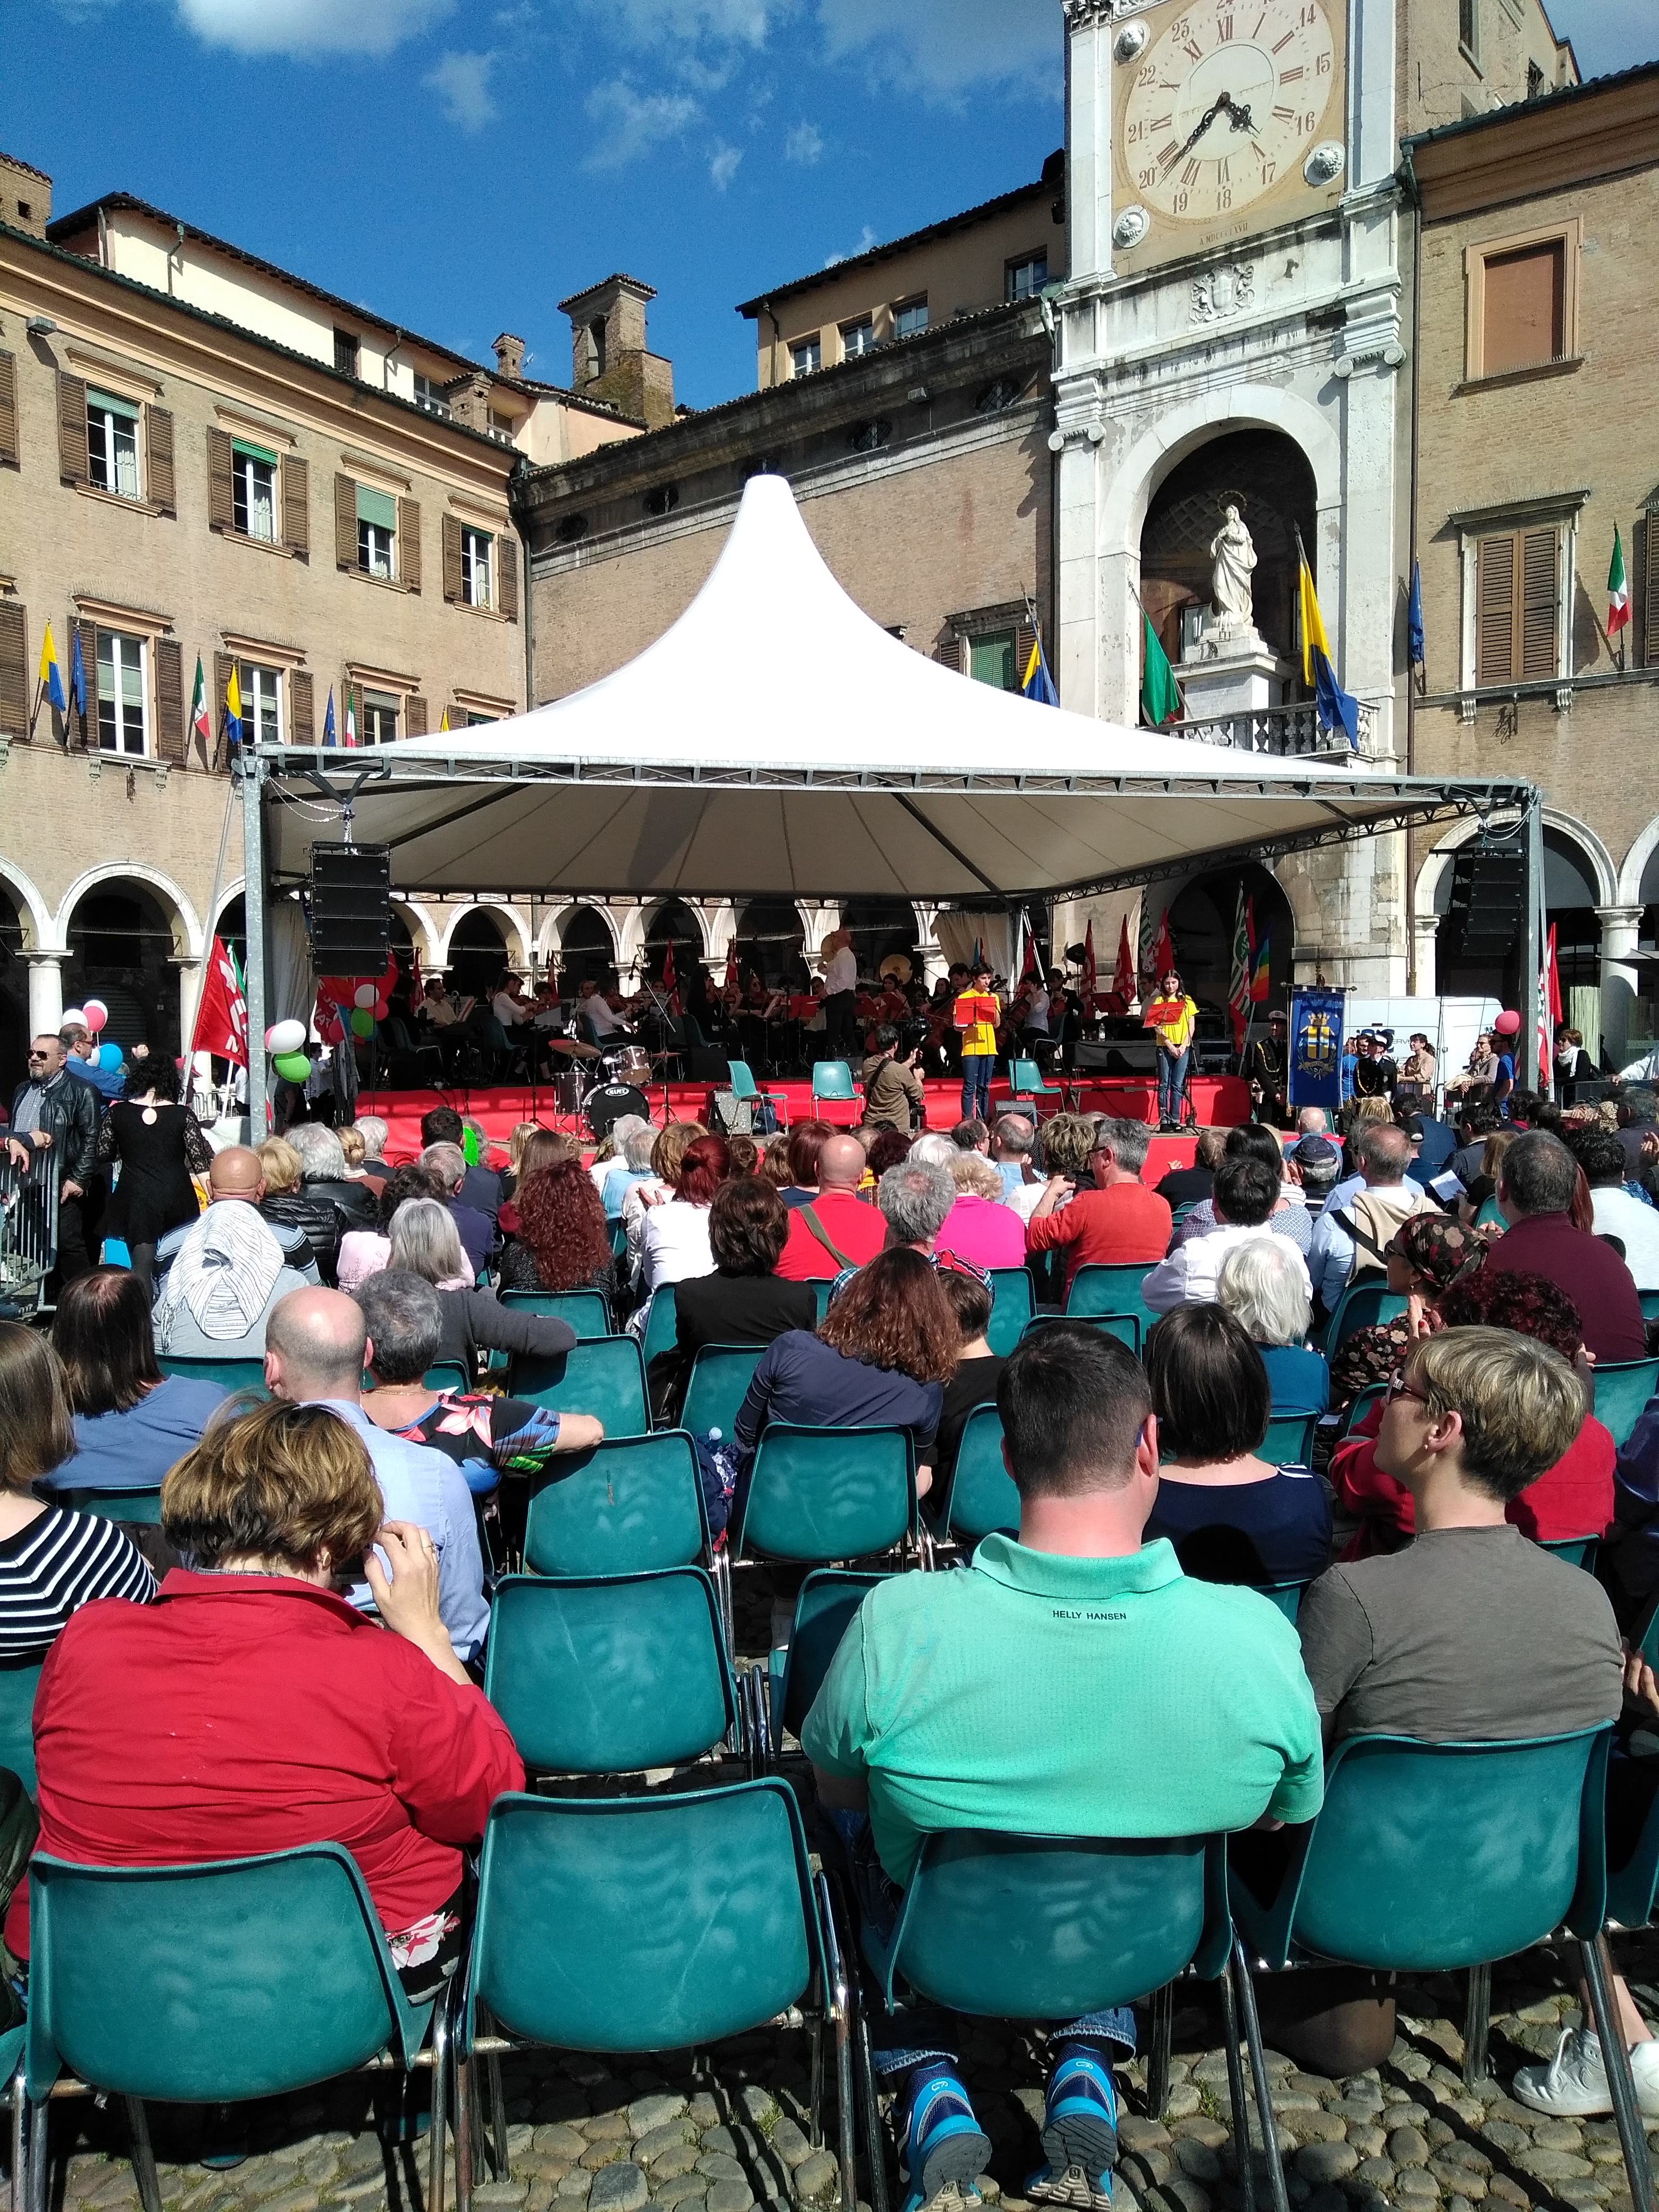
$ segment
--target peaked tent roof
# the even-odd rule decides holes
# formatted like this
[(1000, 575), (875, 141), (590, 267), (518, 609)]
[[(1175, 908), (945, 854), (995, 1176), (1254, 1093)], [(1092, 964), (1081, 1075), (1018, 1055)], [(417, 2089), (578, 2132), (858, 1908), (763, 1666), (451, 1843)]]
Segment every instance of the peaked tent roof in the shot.
[(613, 674), (560, 701), (477, 730), (404, 740), (374, 752), (262, 746), (271, 874), (290, 881), (307, 872), (312, 838), (337, 839), (339, 821), (319, 818), (317, 777), (367, 779), (351, 799), (357, 842), (392, 846), (393, 888), (440, 892), (832, 897), (878, 896), (969, 902), (1044, 896), (1357, 835), (1415, 817), (1522, 803), (1524, 785), (1449, 785), (1371, 772), (1364, 762), (1276, 758), (1101, 722), (972, 682), (903, 645), (860, 610), (821, 559), (783, 478), (760, 475), (749, 483), (726, 547), (691, 606), (648, 648)]

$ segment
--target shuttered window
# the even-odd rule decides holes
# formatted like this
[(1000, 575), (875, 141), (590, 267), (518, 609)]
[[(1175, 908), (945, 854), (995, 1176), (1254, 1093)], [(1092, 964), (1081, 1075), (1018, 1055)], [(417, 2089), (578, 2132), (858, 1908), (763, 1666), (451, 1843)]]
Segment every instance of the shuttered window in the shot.
[(83, 380), (59, 372), (58, 378), (60, 474), (65, 483), (82, 483), (88, 481), (88, 454), (87, 391)]
[(31, 672), (28, 663), (26, 609), (15, 599), (0, 599), (0, 734), (21, 738), (28, 733)]
[(502, 533), (495, 540), (497, 603), (499, 611), (508, 622), (518, 623), (520, 610), (518, 551), (516, 542), (509, 534)]
[(1558, 675), (1559, 623), (1559, 531), (1553, 527), (1483, 538), (1478, 546), (1476, 577), (1476, 684), (1496, 685), (1523, 679), (1549, 679)]
[(469, 526), (463, 526), (460, 533), (461, 596), (465, 605), (486, 609), (493, 605), (492, 575), (494, 565), (492, 556), (493, 534)]
[(275, 453), (243, 440), (233, 440), (232, 485), (234, 526), (239, 532), (267, 543), (274, 543), (276, 538), (277, 484), (278, 459)]
[(971, 639), (969, 674), (975, 680), (1005, 690), (1013, 690), (1018, 687), (1015, 666), (1015, 639), (1012, 631), (1004, 631)]
[(1644, 665), (1659, 665), (1659, 506), (1650, 506), (1640, 520), (1643, 587), (1638, 600), (1643, 625), (1642, 638)]
[(282, 462), (283, 538), (288, 549), (297, 556), (308, 558), (309, 543), (308, 497), (308, 463), (295, 454), (288, 454)]
[(1510, 252), (1486, 256), (1483, 265), (1482, 374), (1489, 376), (1560, 360), (1565, 351), (1565, 240), (1559, 238)]
[(421, 511), (419, 503), (411, 498), (403, 497), (397, 501), (398, 547), (398, 576), (408, 590), (417, 594), (422, 587), (422, 552), (420, 523)]
[(289, 722), (287, 740), (290, 744), (307, 745), (315, 741), (314, 681), (311, 672), (294, 669), (289, 675)]
[(357, 532), (356, 565), (370, 575), (387, 580), (393, 579), (398, 502), (394, 497), (359, 483), (355, 487)]
[(187, 736), (183, 687), (182, 647), (177, 639), (160, 638), (153, 645), (156, 685), (156, 750), (160, 759), (181, 767), (187, 763)]
[(230, 530), (236, 526), (233, 487), (234, 455), (233, 441), (228, 433), (214, 426), (207, 429), (210, 529)]
[(150, 404), (144, 409), (145, 460), (149, 500), (169, 516), (176, 512), (173, 441), (173, 419), (171, 411)]
[(100, 489), (136, 501), (142, 496), (139, 463), (139, 411), (135, 404), (118, 396), (88, 388), (86, 394), (89, 479)]
[(239, 660), (238, 674), (242, 710), (242, 735), (244, 743), (276, 744), (283, 741), (282, 713), (282, 673), (278, 670)]
[(15, 356), (0, 350), (0, 464), (17, 465), (20, 458), (17, 424), (15, 368)]
[(964, 642), (960, 637), (952, 635), (936, 647), (933, 657), (939, 664), (958, 673), (963, 672)]
[(98, 743), (102, 750), (139, 757), (146, 754), (146, 678), (147, 641), (134, 635), (100, 629), (97, 632), (98, 704)]

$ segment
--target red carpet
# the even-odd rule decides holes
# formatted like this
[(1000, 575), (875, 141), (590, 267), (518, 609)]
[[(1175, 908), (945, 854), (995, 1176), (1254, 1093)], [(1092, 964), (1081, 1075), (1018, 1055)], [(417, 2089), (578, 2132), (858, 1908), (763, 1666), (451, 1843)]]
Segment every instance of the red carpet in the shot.
[[(357, 1110), (385, 1118), (392, 1128), (387, 1156), (394, 1164), (419, 1152), (421, 1117), (436, 1105), (446, 1103), (481, 1125), (492, 1139), (502, 1144), (518, 1121), (532, 1121), (590, 1139), (586, 1125), (556, 1111), (550, 1089), (515, 1085), (442, 1092), (433, 1091), (362, 1091)], [(1084, 1079), (1071, 1093), (1081, 1109), (1145, 1120), (1155, 1103), (1146, 1083), (1136, 1080), (1097, 1081)], [(1196, 1079), (1192, 1088), (1200, 1123), (1230, 1125), (1249, 1118), (1249, 1091), (1241, 1079)], [(707, 1118), (712, 1092), (708, 1084), (670, 1084), (665, 1091), (654, 1085), (648, 1095), (652, 1120)], [(960, 1085), (954, 1081), (931, 1079), (926, 1084), (928, 1127), (949, 1130), (960, 1116)], [(1193, 1139), (1154, 1136), (1146, 1179), (1151, 1184), (1171, 1166), (1191, 1164)], [(790, 1124), (812, 1114), (810, 1081), (800, 1078), (765, 1086), (783, 1097)], [(857, 1117), (853, 1105), (827, 1104), (822, 1118), (845, 1126)], [(993, 1088), (993, 1110), (1007, 1101), (1006, 1084), (1000, 1080)], [(1044, 1116), (1060, 1105), (1057, 1098), (1043, 1105)]]

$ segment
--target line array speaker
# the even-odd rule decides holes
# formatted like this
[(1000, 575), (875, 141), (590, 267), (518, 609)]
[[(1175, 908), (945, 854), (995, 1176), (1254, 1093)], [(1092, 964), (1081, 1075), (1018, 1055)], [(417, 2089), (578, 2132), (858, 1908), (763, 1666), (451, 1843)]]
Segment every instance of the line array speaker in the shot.
[(1470, 957), (1502, 959), (1511, 951), (1521, 923), (1525, 892), (1525, 868), (1520, 855), (1465, 848), (1455, 854), (1449, 914), (1462, 924), (1462, 950)]
[(312, 848), (311, 899), (313, 969), (317, 975), (380, 976), (386, 968), (390, 946), (390, 848), (384, 846), (357, 847), (318, 843)]

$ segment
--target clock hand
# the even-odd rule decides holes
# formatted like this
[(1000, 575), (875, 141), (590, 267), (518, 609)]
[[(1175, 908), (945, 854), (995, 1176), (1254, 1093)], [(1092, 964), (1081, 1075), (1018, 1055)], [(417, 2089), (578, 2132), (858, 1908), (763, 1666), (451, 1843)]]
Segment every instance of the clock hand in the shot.
[(1235, 106), (1229, 98), (1226, 104), (1233, 131), (1243, 131), (1251, 135), (1256, 135), (1257, 128), (1252, 118), (1249, 103)]
[(1224, 105), (1229, 105), (1228, 96), (1224, 93), (1201, 117), (1185, 143), (1166, 164), (1166, 173), (1188, 153), (1209, 128)]

